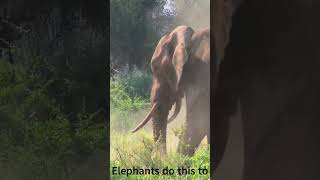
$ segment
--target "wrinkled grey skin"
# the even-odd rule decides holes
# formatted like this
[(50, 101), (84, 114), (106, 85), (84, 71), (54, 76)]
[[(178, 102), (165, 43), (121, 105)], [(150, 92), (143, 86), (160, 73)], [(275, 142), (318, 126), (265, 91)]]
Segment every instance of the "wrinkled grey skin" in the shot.
[(155, 141), (160, 141), (162, 154), (166, 154), (166, 135), (168, 119), (168, 114), (173, 104), (176, 104), (174, 114), (168, 121), (172, 121), (178, 114), (180, 110), (183, 96), (186, 100), (186, 131), (179, 144), (178, 151), (189, 156), (193, 154), (203, 138), (207, 135), (209, 140), (210, 130), (209, 116), (210, 98), (210, 38), (209, 29), (202, 29), (195, 31), (191, 28), (186, 26), (179, 26), (171, 32), (162, 37), (157, 46), (151, 61), (153, 76), (153, 82), (150, 100), (151, 102), (151, 109), (146, 118), (132, 131), (135, 132), (145, 125), (148, 121), (152, 119), (153, 125), (153, 133)]

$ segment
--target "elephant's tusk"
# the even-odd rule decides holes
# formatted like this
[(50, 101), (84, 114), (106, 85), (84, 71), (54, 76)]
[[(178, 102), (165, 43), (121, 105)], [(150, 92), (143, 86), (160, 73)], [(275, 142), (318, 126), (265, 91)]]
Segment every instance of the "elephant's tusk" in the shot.
[(133, 133), (134, 133), (140, 129), (151, 119), (152, 115), (156, 109), (158, 105), (158, 103), (154, 103), (151, 109), (148, 114), (147, 114), (145, 118), (137, 127), (130, 131)]
[(178, 115), (180, 111), (182, 102), (182, 98), (178, 98), (176, 102), (175, 109), (174, 113), (173, 114), (169, 119), (167, 122), (167, 124), (171, 123)]

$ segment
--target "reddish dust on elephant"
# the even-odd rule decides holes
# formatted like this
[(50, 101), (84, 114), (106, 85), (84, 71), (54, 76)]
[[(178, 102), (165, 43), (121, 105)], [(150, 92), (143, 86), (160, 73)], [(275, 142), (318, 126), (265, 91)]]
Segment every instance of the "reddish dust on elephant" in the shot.
[[(160, 142), (160, 150), (164, 155), (166, 152), (166, 142), (167, 124), (174, 120), (180, 112), (183, 96), (186, 101), (186, 118), (185, 131), (184, 135), (180, 141), (178, 147), (178, 152), (188, 155), (193, 155), (196, 149), (199, 145), (202, 139), (206, 136), (210, 139), (210, 123), (209, 119), (210, 107), (210, 30), (207, 28), (195, 30), (187, 26), (179, 26), (172, 31), (161, 38), (156, 48), (151, 60), (151, 65), (153, 76), (153, 81), (150, 100), (151, 102), (151, 108), (144, 120), (131, 132), (136, 132), (152, 119), (153, 125), (153, 136), (155, 141)], [(175, 103), (175, 109), (173, 115), (168, 119), (169, 112)]]

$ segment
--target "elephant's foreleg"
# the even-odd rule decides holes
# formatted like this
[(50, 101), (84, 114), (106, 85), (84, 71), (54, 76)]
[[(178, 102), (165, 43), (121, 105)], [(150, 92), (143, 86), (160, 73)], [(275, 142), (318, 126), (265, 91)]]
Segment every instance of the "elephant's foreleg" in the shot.
[(186, 127), (178, 146), (178, 150), (176, 150), (180, 153), (191, 156), (195, 153), (196, 149), (200, 144), (202, 140), (208, 133), (202, 126), (203, 126), (203, 124), (195, 122), (194, 120), (192, 123), (191, 119), (187, 118), (187, 120)]
[(191, 109), (187, 112), (187, 116), (185, 130), (181, 139), (180, 140), (178, 148), (178, 152), (179, 152), (186, 155), (193, 155), (196, 149), (200, 144), (203, 138), (209, 133), (210, 127), (207, 121), (206, 122), (207, 117), (205, 112), (201, 112), (200, 109), (195, 108), (196, 107), (202, 108), (201, 104), (197, 103), (196, 102), (195, 106), (190, 106), (194, 108), (195, 109)]
[(208, 92), (205, 90), (195, 86), (191, 86), (186, 89), (186, 107), (187, 111), (186, 118), (186, 124), (184, 132), (180, 140), (178, 148), (178, 152), (186, 155), (190, 155), (190, 156), (194, 154), (196, 149), (200, 144), (202, 140), (206, 135), (210, 133), (209, 112), (209, 103), (210, 105), (209, 99), (211, 99), (207, 96)]

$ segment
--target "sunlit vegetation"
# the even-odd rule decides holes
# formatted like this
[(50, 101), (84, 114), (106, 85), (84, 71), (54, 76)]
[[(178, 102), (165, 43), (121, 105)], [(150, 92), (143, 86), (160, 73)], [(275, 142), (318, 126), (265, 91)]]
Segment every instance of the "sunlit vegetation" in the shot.
[[(176, 152), (177, 143), (182, 130), (180, 126), (173, 128), (168, 135), (168, 139), (169, 147), (173, 146), (173, 148), (168, 148), (168, 156), (159, 156), (156, 150), (159, 144), (154, 142), (152, 138), (152, 132), (148, 128), (139, 132), (134, 134), (130, 133), (130, 129), (137, 124), (149, 107), (149, 96), (151, 84), (150, 74), (137, 69), (128, 73), (116, 75), (110, 83), (111, 101), (111, 121), (110, 135), (111, 147), (110, 157), (111, 161), (110, 168), (110, 173), (113, 179), (156, 179), (162, 179), (165, 177), (168, 179), (184, 179), (187, 177), (201, 179), (209, 179), (209, 174), (205, 175), (198, 174), (198, 167), (210, 169), (210, 151), (205, 143), (200, 146), (193, 157), (187, 157)], [(130, 168), (154, 168), (163, 169), (167, 167), (176, 170), (176, 173), (172, 175), (165, 175), (161, 174), (157, 175), (112, 175), (112, 169), (113, 167)], [(179, 176), (176, 169), (180, 167), (189, 167), (195, 169), (196, 174)]]

